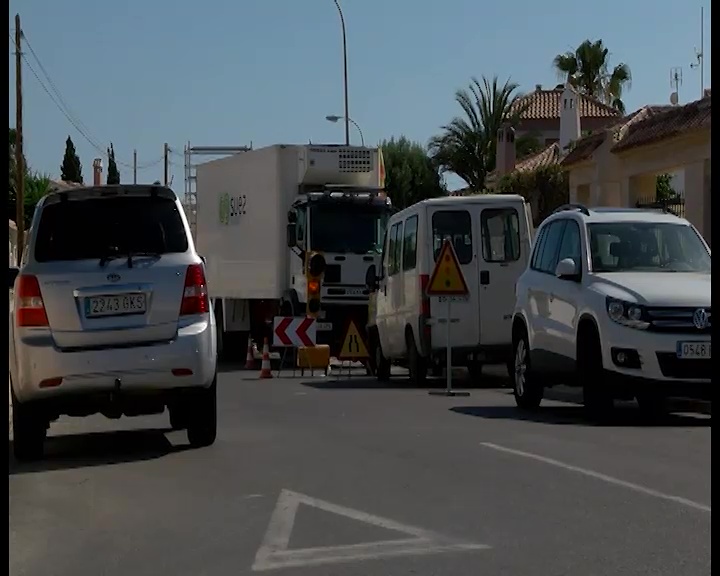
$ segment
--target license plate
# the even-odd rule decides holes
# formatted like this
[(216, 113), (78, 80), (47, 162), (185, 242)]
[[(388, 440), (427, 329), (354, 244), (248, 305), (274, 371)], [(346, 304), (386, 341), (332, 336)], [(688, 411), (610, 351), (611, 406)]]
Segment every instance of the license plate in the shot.
[(711, 342), (677, 342), (677, 357), (681, 359), (711, 359)]
[(142, 314), (146, 312), (146, 295), (142, 293), (127, 294), (107, 296), (96, 296), (86, 298), (84, 303), (85, 309), (85, 316), (89, 318), (126, 315), (133, 314)]
[(330, 322), (316, 322), (316, 330), (319, 331), (331, 331), (332, 329), (332, 323)]

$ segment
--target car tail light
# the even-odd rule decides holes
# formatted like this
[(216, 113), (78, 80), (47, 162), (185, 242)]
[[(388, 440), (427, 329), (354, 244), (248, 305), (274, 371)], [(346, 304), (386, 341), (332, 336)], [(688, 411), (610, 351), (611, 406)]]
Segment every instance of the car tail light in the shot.
[(48, 321), (37, 277), (32, 275), (21, 275), (18, 279), (16, 294), (16, 301), (15, 308), (17, 325), (24, 327), (48, 327)]
[(210, 309), (207, 289), (203, 266), (200, 264), (192, 264), (188, 266), (186, 276), (183, 297), (181, 306), (180, 315), (192, 315), (208, 313)]

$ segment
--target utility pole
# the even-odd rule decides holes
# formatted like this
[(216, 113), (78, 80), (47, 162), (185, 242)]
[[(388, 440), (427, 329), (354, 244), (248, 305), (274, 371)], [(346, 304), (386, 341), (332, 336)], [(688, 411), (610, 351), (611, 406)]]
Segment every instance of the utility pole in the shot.
[(137, 151), (135, 148), (133, 151), (133, 184), (137, 184)]
[(164, 145), (164, 185), (168, 187), (169, 165), (169, 147), (166, 142)]
[(17, 266), (21, 265), (24, 243), (24, 177), (25, 171), (23, 149), (23, 126), (22, 103), (21, 42), (22, 34), (20, 16), (16, 13), (15, 20), (16, 91), (16, 138), (15, 145), (16, 179), (15, 185), (16, 201), (17, 258)]

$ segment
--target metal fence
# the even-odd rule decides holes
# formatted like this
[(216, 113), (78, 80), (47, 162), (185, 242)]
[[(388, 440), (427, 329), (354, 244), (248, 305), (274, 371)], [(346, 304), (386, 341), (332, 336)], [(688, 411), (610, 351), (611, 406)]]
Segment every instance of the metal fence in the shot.
[(685, 217), (685, 198), (678, 196), (673, 198), (663, 199), (657, 199), (656, 197), (652, 197), (639, 199), (636, 203), (636, 208), (653, 209), (657, 209), (672, 213), (680, 217)]

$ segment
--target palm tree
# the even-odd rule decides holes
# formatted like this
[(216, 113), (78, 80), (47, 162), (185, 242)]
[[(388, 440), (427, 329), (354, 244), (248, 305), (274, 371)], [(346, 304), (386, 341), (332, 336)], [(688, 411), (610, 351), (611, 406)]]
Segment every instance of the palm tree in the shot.
[(458, 90), (455, 95), (455, 99), (464, 112), (464, 117), (456, 117), (448, 124), (441, 127), (442, 133), (429, 141), (429, 152), (435, 163), (443, 172), (453, 172), (463, 179), (471, 189), (478, 192), (484, 189), (486, 175), (495, 168), (496, 150), (496, 136), (503, 123), (517, 124), (522, 110), (518, 107), (512, 108), (520, 97), (516, 92), (518, 85), (508, 79), (503, 85), (499, 85), (497, 75), (490, 81), (483, 76), (481, 82), (473, 78), (467, 90)]
[(632, 78), (629, 66), (623, 62), (610, 69), (609, 62), (609, 51), (604, 45), (602, 40), (592, 41), (588, 39), (582, 42), (574, 52), (570, 51), (556, 56), (553, 62), (560, 78), (565, 80), (582, 93), (592, 96), (613, 107), (623, 114), (625, 113), (625, 106), (622, 100), (623, 91), (630, 88)]

